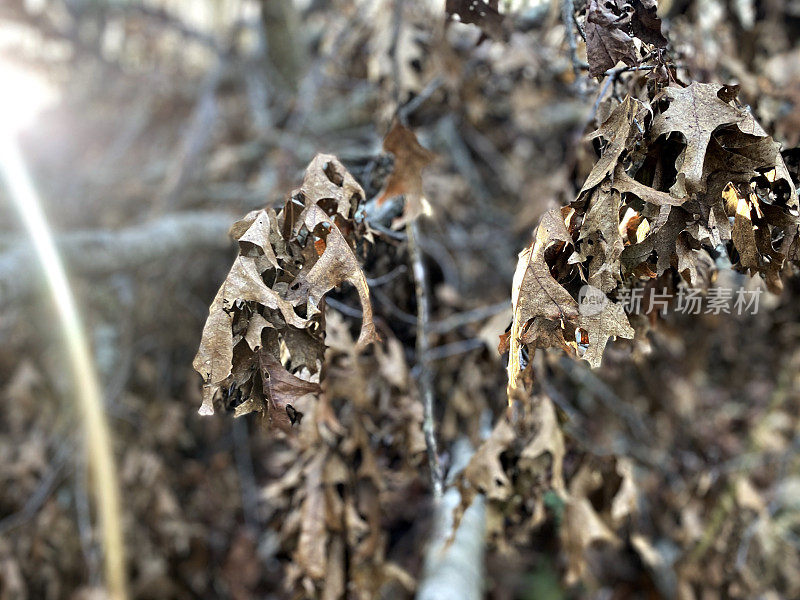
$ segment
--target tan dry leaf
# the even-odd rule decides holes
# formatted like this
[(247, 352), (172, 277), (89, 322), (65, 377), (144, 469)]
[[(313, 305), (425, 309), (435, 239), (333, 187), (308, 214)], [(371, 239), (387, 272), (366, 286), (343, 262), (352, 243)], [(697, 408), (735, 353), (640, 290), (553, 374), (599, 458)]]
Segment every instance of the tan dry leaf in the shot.
[(329, 554), (327, 568), (321, 600), (340, 600), (345, 595), (345, 553), (344, 542), (340, 536), (335, 536), (331, 541)]
[(640, 183), (626, 173), (623, 165), (617, 165), (614, 171), (614, 175), (612, 187), (622, 193), (630, 193), (644, 201), (657, 206), (681, 206), (689, 197), (676, 198), (664, 192), (658, 191), (647, 185)]
[(755, 234), (751, 217), (751, 206), (747, 198), (740, 194), (731, 186), (727, 192), (736, 196), (736, 210), (733, 228), (731, 234), (732, 240), (739, 254), (739, 262), (743, 268), (753, 268), (757, 269), (759, 265), (759, 254), (756, 242)]
[(537, 425), (537, 430), (533, 438), (525, 447), (520, 454), (520, 469), (526, 462), (530, 463), (545, 453), (550, 454), (552, 461), (552, 486), (556, 491), (563, 492), (565, 489), (563, 475), (563, 464), (566, 448), (563, 433), (560, 426), (553, 403), (549, 398), (542, 396), (535, 402), (530, 421)]
[(584, 556), (585, 552), (589, 547), (598, 542), (604, 542), (616, 545), (620, 541), (596, 512), (588, 498), (569, 496), (566, 501), (561, 531), (562, 544), (567, 557), (568, 567), (565, 577), (567, 585), (572, 585), (578, 582), (583, 574), (586, 566)]
[(199, 350), (193, 361), (193, 367), (204, 379), (202, 404), (199, 410), (199, 415), (214, 415), (213, 399), (220, 387), (219, 383), (224, 380), (231, 374), (233, 354), (232, 316), (224, 310), (224, 287), (220, 287), (210, 307), (209, 316), (204, 326)]
[[(279, 244), (281, 253), (285, 255), (285, 245), (279, 233), (276, 213), (272, 208), (262, 210), (252, 212), (243, 219), (232, 226), (230, 232), (238, 240), (241, 253), (246, 256), (258, 256), (250, 252), (255, 250), (268, 261), (270, 265), (277, 269), (281, 268), (272, 244)], [(249, 221), (249, 227), (243, 228)], [(234, 235), (241, 231), (240, 235)]]
[(634, 41), (627, 31), (631, 17), (624, 9), (626, 3), (617, 1), (603, 2), (596, 0), (591, 0), (588, 6), (586, 20), (584, 25), (585, 29), (587, 54), (589, 65), (589, 74), (595, 77), (600, 76), (621, 61), (631, 67), (636, 64), (636, 57)]
[(287, 323), (301, 329), (307, 325), (306, 320), (296, 313), (291, 303), (283, 299), (278, 292), (268, 287), (263, 280), (257, 264), (257, 259), (240, 255), (235, 261), (228, 276), (223, 284), (223, 303), (226, 309), (230, 309), (236, 301), (253, 301), (273, 310), (278, 310)]
[(498, 456), (507, 449), (516, 436), (512, 428), (505, 419), (501, 419), (495, 426), (491, 434), (476, 451), (465, 469), (464, 474), (466, 481), (470, 484), (472, 492), (477, 491), (484, 494), (489, 500), (505, 500), (509, 498), (512, 491), (511, 485)]
[(622, 305), (614, 303), (609, 300), (605, 302), (601, 311), (596, 314), (582, 314), (578, 317), (577, 325), (588, 333), (589, 345), (583, 357), (594, 369), (600, 366), (604, 350), (609, 338), (613, 336), (618, 336), (628, 339), (633, 339), (634, 331), (629, 322)]
[(657, 275), (660, 275), (671, 266), (672, 258), (676, 251), (676, 242), (679, 235), (684, 229), (689, 218), (688, 213), (680, 208), (661, 205), (658, 217), (643, 240), (624, 249), (621, 255), (621, 264), (627, 274), (633, 272), (649, 259), (654, 250), (657, 258)]
[(717, 94), (725, 87), (720, 85), (694, 82), (685, 88), (668, 87), (661, 94), (670, 101), (669, 108), (654, 119), (651, 129), (651, 134), (654, 139), (661, 135), (676, 132), (682, 133), (686, 141), (686, 146), (678, 158), (678, 177), (670, 192), (675, 198), (682, 198), (705, 190), (704, 167), (705, 156), (713, 133), (718, 127), (740, 123), (745, 119), (745, 113), (737, 109), (721, 99)]
[(403, 391), (407, 390), (409, 383), (407, 366), (402, 343), (396, 337), (390, 337), (383, 346), (376, 346), (376, 356), (381, 375), (394, 386)]
[(553, 320), (568, 320), (577, 317), (578, 305), (574, 298), (553, 277), (544, 258), (545, 250), (554, 242), (573, 243), (560, 210), (552, 210), (545, 214), (537, 228), (535, 240), (530, 246), (520, 253), (513, 281), (512, 292), (512, 326), (509, 339), (508, 390), (509, 407), (521, 393), (519, 379), (521, 372), (520, 355), (522, 334), (527, 323), (538, 316)]
[(589, 3), (585, 25), (587, 55), (590, 75), (598, 77), (621, 61), (630, 66), (636, 65), (636, 48), (633, 37), (639, 38), (643, 42), (664, 48), (668, 42), (661, 32), (661, 21), (657, 13), (657, 0), (593, 0)]
[(257, 312), (250, 317), (245, 335), (243, 335), (249, 347), (254, 351), (262, 346), (262, 332), (264, 328), (272, 328), (273, 326)]
[(324, 154), (317, 154), (307, 168), (303, 182), (300, 190), (306, 199), (310, 200), (315, 204), (331, 199), (336, 205), (336, 213), (346, 219), (352, 219), (359, 203), (364, 200), (364, 191), (357, 181), (334, 155)]
[(209, 316), (204, 327), (199, 350), (193, 362), (194, 369), (204, 377), (204, 399), (199, 414), (213, 414), (213, 398), (219, 388), (219, 384), (231, 374), (234, 342), (231, 311), (238, 301), (252, 301), (274, 310), (279, 310), (286, 322), (300, 328), (306, 326), (306, 320), (296, 314), (292, 305), (265, 284), (258, 269), (256, 258), (239, 255), (236, 259), (226, 279), (223, 283), (210, 307)]
[(317, 373), (324, 359), (325, 349), (325, 344), (321, 343), (318, 335), (307, 328), (299, 329), (288, 326), (280, 331), (289, 354), (287, 365), (290, 371), (295, 372), (304, 368), (311, 374)]
[(606, 181), (594, 189), (588, 201), (589, 205), (582, 223), (579, 238), (583, 242), (581, 246), (581, 254), (591, 255), (588, 272), (588, 283), (606, 293), (612, 291), (621, 279), (620, 268), (620, 258), (624, 245), (620, 231), (620, 219), (621, 197), (619, 192), (611, 188), (610, 182)]
[[(736, 125), (742, 133), (767, 139), (756, 142), (759, 146), (764, 147), (767, 154), (759, 153), (757, 159), (761, 162), (766, 162), (774, 150), (774, 162), (770, 159), (768, 164), (762, 166), (773, 166), (775, 170), (774, 176), (776, 180), (783, 180), (788, 185), (789, 189), (787, 207), (797, 209), (800, 202), (793, 179), (789, 172), (780, 152), (780, 146), (772, 139), (755, 119), (751, 113), (745, 113), (744, 118)], [(754, 159), (756, 159), (752, 152), (747, 152), (747, 155)]]
[(615, 167), (620, 168), (618, 162), (624, 150), (630, 150), (633, 140), (639, 133), (638, 129), (633, 126), (635, 120), (642, 124), (648, 111), (643, 103), (627, 95), (623, 102), (617, 106), (611, 114), (596, 131), (589, 135), (588, 139), (601, 137), (609, 142), (598, 159), (580, 191), (579, 196), (602, 182), (609, 174), (614, 172)]
[(624, 457), (616, 458), (616, 471), (622, 480), (619, 488), (612, 501), (610, 514), (612, 526), (616, 528), (620, 527), (625, 519), (631, 515), (635, 514), (638, 509), (638, 500), (639, 494), (635, 483), (633, 467), (633, 462), (628, 458)]
[(361, 330), (356, 346), (360, 349), (371, 343), (380, 339), (375, 329), (370, 301), (368, 284), (355, 255), (337, 226), (319, 206), (310, 206), (306, 213), (304, 222), (311, 232), (319, 230), (318, 226), (327, 231), (325, 235), (325, 250), (310, 270), (301, 272), (289, 288), (288, 301), (297, 303), (306, 300), (309, 314), (320, 312), (319, 303), (329, 291), (347, 281), (357, 289), (362, 309), (362, 323)]
[(564, 318), (568, 319), (577, 316), (577, 303), (567, 291), (556, 280), (552, 275), (543, 255), (551, 244), (559, 242), (572, 243), (572, 239), (565, 225), (560, 211), (552, 210), (545, 214), (537, 229), (534, 243), (520, 253), (512, 291), (513, 321), (523, 324), (534, 318), (539, 316), (554, 320)]
[(678, 237), (676, 241), (676, 252), (678, 259), (678, 272), (691, 287), (698, 287), (700, 283), (698, 272), (698, 257), (697, 252), (693, 250), (688, 240), (688, 233), (682, 232)]

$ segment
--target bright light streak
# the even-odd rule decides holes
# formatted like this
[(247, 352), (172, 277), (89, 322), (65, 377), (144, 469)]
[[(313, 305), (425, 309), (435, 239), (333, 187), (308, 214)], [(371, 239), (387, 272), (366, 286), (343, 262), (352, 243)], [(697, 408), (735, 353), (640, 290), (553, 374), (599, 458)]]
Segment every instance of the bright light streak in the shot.
[(106, 581), (110, 595), (115, 600), (124, 600), (127, 596), (118, 486), (112, 448), (107, 424), (103, 409), (102, 393), (87, 338), (66, 273), (42, 208), (40, 200), (19, 148), (17, 133), (32, 124), (38, 113), (55, 99), (55, 92), (41, 80), (10, 64), (0, 61), (0, 142), (0, 177), (4, 182), (8, 197), (15, 206), (31, 239), (55, 303), (62, 326), (73, 373), (77, 399), (86, 435), (86, 447), (93, 479), (93, 489), (101, 524), (106, 566)]
[(54, 88), (41, 78), (35, 76), (21, 67), (0, 59), (0, 88), (4, 91), (0, 95), (0, 135), (16, 134), (30, 126), (42, 110), (53, 104), (57, 97)]

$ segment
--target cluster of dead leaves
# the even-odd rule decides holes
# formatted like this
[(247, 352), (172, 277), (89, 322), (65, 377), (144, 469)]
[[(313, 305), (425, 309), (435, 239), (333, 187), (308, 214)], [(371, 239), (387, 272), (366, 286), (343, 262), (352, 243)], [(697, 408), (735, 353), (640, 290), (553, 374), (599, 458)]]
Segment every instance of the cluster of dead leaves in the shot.
[(727, 252), (735, 269), (760, 275), (773, 292), (781, 288), (780, 272), (787, 262), (797, 258), (798, 222), (797, 195), (776, 143), (762, 129), (750, 113), (735, 105), (736, 89), (726, 86), (696, 83), (685, 87), (671, 86), (656, 92), (648, 103), (629, 96), (613, 108), (590, 138), (600, 141), (601, 154), (572, 204), (544, 214), (530, 246), (520, 253), (512, 291), (513, 319), (510, 331), (501, 339), (501, 351), (509, 351), (508, 377), (509, 421), (500, 421), (467, 468), (461, 481), (465, 508), (476, 492), (485, 494), (495, 515), (490, 520), (503, 541), (525, 536), (543, 520), (545, 491), (552, 490), (564, 507), (561, 538), (569, 563), (569, 580), (581, 575), (584, 552), (597, 540), (619, 543), (614, 531), (635, 508), (636, 493), (629, 464), (614, 458), (618, 491), (610, 496), (608, 513), (589, 502), (591, 476), (572, 469), (568, 478), (564, 468), (565, 440), (551, 399), (530, 395), (534, 387), (531, 359), (537, 348), (558, 347), (584, 357), (593, 368), (599, 366), (609, 338), (633, 338), (636, 329), (648, 326), (648, 319), (629, 319), (617, 294), (622, 286), (667, 288), (674, 293), (678, 286), (709, 287), (715, 267), (714, 257)]
[[(761, 275), (771, 291), (780, 291), (782, 267), (797, 254), (798, 215), (796, 191), (776, 144), (762, 129), (750, 113), (735, 105), (735, 88), (695, 82), (687, 87), (666, 87), (649, 104), (628, 96), (590, 137), (602, 140), (602, 152), (575, 201), (565, 208), (548, 212), (539, 223), (533, 244), (520, 254), (513, 290), (514, 322), (507, 340), (509, 351), (509, 399), (512, 403), (525, 377), (521, 349), (556, 347), (577, 350), (581, 340), (573, 341), (573, 331), (589, 338), (584, 357), (593, 367), (599, 366), (606, 343), (612, 337), (632, 338), (635, 332), (616, 294), (621, 287), (651, 286), (675, 291), (678, 286), (706, 287), (710, 284), (715, 257), (726, 251), (735, 269)], [(578, 295), (585, 286), (601, 295), (599, 305), (590, 306)]]
[(586, 574), (586, 551), (601, 542), (620, 549), (626, 536), (617, 533), (637, 514), (637, 491), (634, 481), (632, 464), (629, 459), (613, 457), (599, 459), (588, 453), (569, 453), (570, 466), (566, 468), (568, 447), (555, 404), (543, 394), (531, 399), (531, 409), (514, 424), (502, 418), (485, 442), (478, 448), (459, 481), (463, 502), (456, 512), (458, 518), (478, 493), (487, 498), (487, 539), (502, 553), (511, 555), (514, 548), (529, 545), (535, 532), (548, 520), (557, 523), (559, 540), (566, 563), (565, 580), (570, 585), (578, 582)]
[[(285, 431), (295, 428), (288, 448), (273, 459), (281, 464), (282, 476), (266, 488), (264, 496), (272, 513), (270, 528), (277, 532), (282, 556), (286, 556), (284, 585), (291, 598), (374, 598), (388, 584), (402, 597), (412, 593), (416, 583), (405, 567), (387, 557), (390, 546), (386, 523), (398, 518), (414, 521), (412, 496), (416, 490), (420, 502), (427, 502), (420, 464), (425, 448), (422, 427), (422, 408), (410, 383), (402, 345), (387, 330), (387, 342), (368, 357), (360, 353), (364, 346), (378, 339), (366, 280), (356, 256), (357, 242), (373, 242), (362, 208), (364, 189), (334, 156), (318, 155), (308, 167), (303, 183), (277, 215), (271, 208), (252, 212), (232, 227), (231, 233), (239, 242), (239, 254), (212, 304), (194, 366), (205, 379), (202, 415), (213, 412), (214, 404), (220, 402), (237, 417), (255, 411), (262, 414), (269, 426)], [(394, 169), (384, 183), (376, 204), (400, 194), (406, 198), (405, 219), (414, 218), (423, 208), (421, 170), (432, 158), (409, 129), (395, 122), (383, 145), (394, 157)], [(355, 288), (361, 302), (362, 322), (357, 341), (337, 313), (325, 315), (325, 294), (347, 281)]]
[(394, 520), (414, 520), (414, 511), (427, 502), (422, 467), (425, 449), (421, 426), (422, 408), (409, 385), (408, 370), (400, 342), (391, 336), (370, 356), (359, 354), (346, 324), (336, 312), (329, 317), (326, 356), (327, 373), (323, 382), (324, 394), (318, 403), (304, 398), (299, 406), (309, 414), (297, 429), (298, 451), (286, 452), (284, 475), (265, 489), (264, 498), (274, 512), (270, 525), (278, 532), (282, 549), (291, 559), (286, 562), (286, 587), (292, 598), (375, 598), (386, 585), (395, 586), (400, 597), (408, 596), (416, 586), (408, 568), (390, 557), (391, 545), (387, 531)]
[(355, 287), (361, 302), (363, 317), (357, 348), (361, 348), (377, 339), (367, 283), (355, 252), (356, 240), (372, 240), (357, 212), (365, 197), (362, 188), (333, 155), (317, 155), (307, 169), (302, 186), (293, 193), (279, 213), (270, 208), (254, 211), (232, 226), (231, 234), (239, 243), (239, 253), (212, 303), (199, 350), (193, 364), (204, 380), (204, 397), (200, 414), (212, 414), (217, 401), (238, 416), (258, 410), (271, 425), (285, 431), (303, 417), (296, 406), (302, 397), (320, 392), (319, 379), (325, 347), (325, 323), (324, 296), (332, 289), (346, 282)]

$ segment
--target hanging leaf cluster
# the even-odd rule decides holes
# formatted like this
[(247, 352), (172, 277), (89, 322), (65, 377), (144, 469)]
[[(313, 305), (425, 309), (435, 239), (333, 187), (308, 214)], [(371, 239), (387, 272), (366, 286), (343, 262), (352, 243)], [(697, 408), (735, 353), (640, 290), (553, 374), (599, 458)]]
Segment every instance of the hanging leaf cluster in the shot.
[(204, 378), (204, 397), (200, 414), (213, 414), (215, 403), (222, 404), (236, 416), (256, 411), (263, 415), (270, 426), (286, 431), (303, 416), (294, 405), (305, 395), (318, 393), (325, 346), (324, 297), (330, 290), (346, 282), (355, 288), (360, 299), (363, 317), (357, 348), (362, 348), (377, 338), (373, 321), (368, 286), (356, 255), (356, 241), (372, 241), (358, 210), (365, 197), (362, 188), (334, 156), (321, 154), (315, 157), (307, 168), (302, 186), (294, 192), (278, 214), (271, 208), (253, 211), (232, 226), (231, 235), (238, 241), (239, 253), (213, 301), (193, 366)]
[(391, 553), (393, 541), (385, 531), (404, 527), (403, 523), (426, 506), (425, 444), (422, 432), (422, 409), (410, 378), (401, 343), (387, 331), (385, 343), (377, 344), (374, 353), (358, 353), (347, 323), (335, 312), (331, 312), (327, 325), (326, 374), (323, 383), (324, 393), (317, 402), (308, 397), (300, 400), (298, 407), (308, 413), (293, 435), (291, 447), (273, 457), (279, 476), (262, 493), (271, 513), (268, 525), (281, 543), (281, 560), (286, 568), (285, 598), (351, 598), (362, 600), (379, 597), (387, 583), (413, 591), (415, 581)]
[[(598, 141), (602, 152), (574, 202), (562, 209), (548, 212), (538, 226), (533, 243), (520, 254), (513, 287), (513, 325), (507, 340), (511, 353), (509, 364), (509, 399), (512, 403), (520, 388), (524, 357), (520, 350), (555, 347), (576, 351), (584, 345), (583, 357), (594, 367), (599, 366), (608, 339), (615, 337), (632, 338), (635, 332), (622, 306), (621, 286), (676, 290), (677, 286), (708, 287), (718, 257), (726, 253), (735, 269), (762, 277), (772, 292), (781, 291), (780, 272), (788, 260), (797, 258), (798, 204), (796, 191), (775, 141), (765, 133), (750, 113), (736, 104), (736, 88), (713, 84), (693, 83), (685, 87), (669, 86), (654, 95), (649, 104), (628, 96), (589, 137)], [(581, 290), (594, 292), (582, 298)], [(576, 329), (581, 339), (574, 341)]]
[[(496, 542), (525, 544), (549, 511), (561, 521), (561, 543), (568, 556), (568, 579), (574, 581), (584, 569), (584, 552), (595, 542), (622, 544), (619, 529), (636, 511), (636, 491), (629, 462), (613, 456), (599, 462), (589, 453), (569, 452), (556, 406), (535, 384), (531, 365), (535, 349), (557, 347), (586, 359), (593, 368), (599, 366), (608, 341), (614, 337), (631, 338), (655, 318), (655, 312), (635, 318), (624, 310), (621, 290), (635, 288), (676, 291), (680, 287), (709, 288), (720, 257), (727, 255), (734, 269), (762, 277), (771, 292), (781, 291), (781, 269), (798, 258), (798, 196), (777, 144), (737, 102), (735, 87), (695, 83), (650, 89), (652, 96), (646, 103), (630, 95), (613, 107), (598, 129), (588, 137), (596, 143), (600, 154), (573, 203), (543, 214), (531, 244), (520, 253), (512, 289), (513, 319), (510, 331), (501, 338), (500, 350), (509, 352), (508, 379), (509, 420), (502, 419), (476, 453), (460, 479), (462, 501), (457, 517), (478, 492), (488, 499), (490, 529)], [(597, 503), (598, 494), (607, 502)]]

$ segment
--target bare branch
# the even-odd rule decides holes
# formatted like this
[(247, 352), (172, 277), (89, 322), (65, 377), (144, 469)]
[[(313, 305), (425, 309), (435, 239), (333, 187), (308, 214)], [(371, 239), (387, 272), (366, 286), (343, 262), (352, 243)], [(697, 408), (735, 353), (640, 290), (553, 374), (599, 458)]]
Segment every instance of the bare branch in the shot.
[(433, 488), (433, 495), (437, 501), (441, 499), (443, 490), (443, 479), (442, 468), (438, 452), (433, 412), (434, 390), (432, 373), (430, 367), (428, 329), (430, 316), (430, 293), (425, 266), (417, 240), (419, 233), (417, 222), (412, 220), (407, 226), (408, 243), (411, 260), (417, 300), (417, 321), (416, 352), (418, 364), (420, 369), (419, 386), (424, 413), (423, 422), (423, 427)]
[[(150, 222), (119, 230), (98, 230), (74, 232), (62, 235), (56, 242), (72, 275), (103, 275), (161, 260), (175, 252), (203, 249), (222, 249), (232, 246), (226, 232), (236, 217), (230, 213), (219, 211), (207, 211), (168, 215)], [(6, 303), (24, 298), (38, 290), (38, 279), (30, 277), (31, 263), (31, 251), (28, 242), (20, 242), (11, 249), (0, 255), (0, 301)]]

